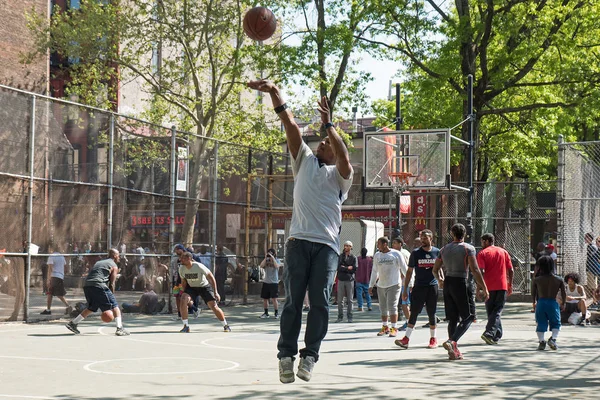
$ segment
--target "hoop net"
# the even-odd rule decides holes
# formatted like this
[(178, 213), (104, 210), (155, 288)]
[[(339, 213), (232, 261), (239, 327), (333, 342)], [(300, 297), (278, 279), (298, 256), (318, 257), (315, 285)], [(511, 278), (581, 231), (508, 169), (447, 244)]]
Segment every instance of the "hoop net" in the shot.
[(395, 194), (400, 196), (410, 185), (410, 179), (414, 177), (413, 173), (407, 172), (388, 172), (388, 176), (391, 181), (392, 186)]

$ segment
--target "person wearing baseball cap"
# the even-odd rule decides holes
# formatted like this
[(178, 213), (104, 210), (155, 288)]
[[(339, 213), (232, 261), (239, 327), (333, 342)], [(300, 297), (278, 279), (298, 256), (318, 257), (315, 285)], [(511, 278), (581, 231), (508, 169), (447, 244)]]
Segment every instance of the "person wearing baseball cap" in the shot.
[(336, 321), (338, 323), (343, 321), (343, 314), (344, 308), (343, 304), (344, 296), (347, 300), (347, 323), (353, 323), (353, 302), (355, 275), (358, 268), (358, 260), (351, 252), (353, 245), (349, 240), (344, 243), (344, 249), (342, 253), (339, 257), (339, 262), (337, 272), (338, 283), (337, 288), (338, 317)]

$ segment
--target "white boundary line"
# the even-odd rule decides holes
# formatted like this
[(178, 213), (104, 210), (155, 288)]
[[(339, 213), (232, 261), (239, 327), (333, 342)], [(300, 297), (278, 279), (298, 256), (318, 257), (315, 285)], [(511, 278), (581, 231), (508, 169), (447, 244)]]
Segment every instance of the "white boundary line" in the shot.
[(137, 376), (146, 375), (177, 375), (186, 374), (207, 373), (224, 371), (238, 368), (240, 364), (236, 362), (227, 360), (217, 359), (193, 358), (186, 358), (186, 360), (201, 360), (211, 363), (219, 362), (232, 364), (228, 367), (205, 370), (188, 370), (178, 371), (156, 372), (121, 372), (99, 371), (92, 368), (99, 364), (115, 362), (130, 361), (157, 360), (174, 360), (174, 357), (152, 357), (150, 358), (133, 358), (119, 359), (105, 360), (92, 362), (83, 366), (84, 370), (95, 373), (111, 375), (133, 375)]
[(16, 356), (12, 356), (0, 355), (0, 358), (17, 359), (27, 360), (46, 361), (56, 361), (75, 362), (79, 362), (88, 363), (93, 362), (95, 361), (88, 360), (66, 359), (55, 358), (41, 357), (32, 357)]
[(4, 397), (13, 399), (16, 398), (32, 399), (49, 400), (54, 400), (57, 398), (53, 397), (34, 396), (18, 395), (10, 395), (0, 394), (0, 397)]

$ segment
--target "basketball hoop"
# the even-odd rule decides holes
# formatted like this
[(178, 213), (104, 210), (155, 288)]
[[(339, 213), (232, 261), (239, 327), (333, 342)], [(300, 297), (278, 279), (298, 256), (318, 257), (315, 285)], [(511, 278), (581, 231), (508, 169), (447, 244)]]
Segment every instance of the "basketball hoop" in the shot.
[(408, 172), (389, 172), (388, 177), (390, 178), (391, 182), (394, 192), (397, 196), (401, 195), (410, 185), (410, 179), (415, 177), (412, 173)]

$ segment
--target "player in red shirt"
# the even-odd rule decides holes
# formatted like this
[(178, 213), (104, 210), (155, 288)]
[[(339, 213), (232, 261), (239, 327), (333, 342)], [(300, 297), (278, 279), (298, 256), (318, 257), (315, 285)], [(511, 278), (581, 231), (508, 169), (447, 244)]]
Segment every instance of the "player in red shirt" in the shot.
[(484, 280), (489, 292), (489, 299), (485, 302), (488, 319), (485, 331), (481, 337), (488, 345), (497, 344), (502, 336), (502, 332), (501, 315), (507, 298), (512, 292), (513, 268), (510, 256), (508, 252), (502, 248), (494, 245), (494, 235), (490, 233), (486, 233), (481, 237), (482, 249), (477, 256), (477, 262), (481, 270), (484, 274)]

